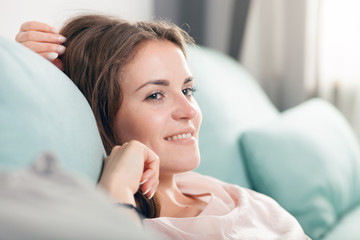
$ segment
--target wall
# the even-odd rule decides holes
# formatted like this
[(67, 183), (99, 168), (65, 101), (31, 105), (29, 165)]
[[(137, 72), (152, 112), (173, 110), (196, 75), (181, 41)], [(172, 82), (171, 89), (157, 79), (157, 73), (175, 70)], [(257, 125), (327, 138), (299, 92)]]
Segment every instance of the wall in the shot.
[(244, 28), (246, 20), (246, 16), (248, 11), (250, 0), (164, 0), (154, 0), (155, 5), (154, 10), (155, 17), (170, 19), (178, 25), (184, 28), (195, 40), (197, 44), (213, 48), (221, 51), (235, 58), (239, 56), (242, 41)]
[(59, 1), (49, 0), (1, 0), (0, 15), (0, 35), (12, 39), (14, 39), (22, 23), (32, 20), (45, 22), (57, 28), (60, 28), (61, 24), (70, 16), (79, 12), (87, 11), (105, 13), (122, 17), (133, 20), (141, 19), (144, 20), (152, 18), (153, 12), (153, 0), (103, 0), (99, 1), (79, 0), (63, 0)]

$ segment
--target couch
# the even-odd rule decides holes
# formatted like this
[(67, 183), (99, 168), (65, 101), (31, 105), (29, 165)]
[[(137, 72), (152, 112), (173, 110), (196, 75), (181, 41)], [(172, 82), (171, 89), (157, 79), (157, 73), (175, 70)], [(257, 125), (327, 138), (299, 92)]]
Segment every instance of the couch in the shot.
[[(284, 112), (279, 112), (271, 102), (257, 82), (238, 62), (219, 52), (203, 47), (189, 47), (188, 60), (196, 82), (197, 89), (195, 96), (203, 112), (203, 120), (200, 136), (201, 163), (197, 171), (265, 194), (273, 198), (299, 221), (307, 235), (314, 239), (360, 239), (358, 224), (360, 220), (360, 145), (347, 121), (339, 111), (328, 102), (318, 98), (309, 100)], [(105, 239), (157, 239), (157, 234), (140, 228), (96, 186), (105, 154), (92, 112), (85, 99), (67, 76), (46, 60), (16, 42), (1, 38), (0, 43), (0, 193), (0, 238), (13, 239), (47, 239), (56, 236), (60, 239), (98, 239), (100, 235)]]

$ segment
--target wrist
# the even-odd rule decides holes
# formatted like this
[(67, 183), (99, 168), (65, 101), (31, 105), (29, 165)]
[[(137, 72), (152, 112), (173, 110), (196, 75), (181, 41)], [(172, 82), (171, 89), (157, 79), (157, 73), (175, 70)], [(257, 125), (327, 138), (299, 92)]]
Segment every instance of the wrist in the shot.
[(140, 219), (143, 219), (144, 217), (140, 209), (135, 206), (131, 204), (123, 203), (116, 203), (119, 205), (125, 208), (133, 210), (137, 213)]
[(112, 196), (115, 200), (116, 201), (123, 204), (129, 204), (135, 207), (136, 205), (136, 204), (135, 200), (134, 195), (131, 190), (124, 188), (123, 189), (119, 189), (115, 192), (112, 195)]
[(136, 206), (134, 195), (131, 190), (126, 187), (118, 186), (114, 187), (116, 186), (111, 187), (111, 186), (103, 182), (99, 182), (98, 187), (99, 187), (103, 188), (112, 199), (116, 202), (118, 202), (126, 204), (130, 204), (134, 206)]

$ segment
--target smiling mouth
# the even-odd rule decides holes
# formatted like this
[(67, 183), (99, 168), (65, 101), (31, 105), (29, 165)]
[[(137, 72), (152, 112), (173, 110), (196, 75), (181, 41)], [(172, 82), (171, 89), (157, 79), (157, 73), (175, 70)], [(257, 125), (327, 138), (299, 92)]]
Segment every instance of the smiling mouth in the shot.
[(190, 133), (181, 133), (183, 134), (179, 134), (172, 136), (171, 136), (164, 138), (168, 141), (172, 141), (176, 140), (187, 139), (192, 137), (192, 134)]

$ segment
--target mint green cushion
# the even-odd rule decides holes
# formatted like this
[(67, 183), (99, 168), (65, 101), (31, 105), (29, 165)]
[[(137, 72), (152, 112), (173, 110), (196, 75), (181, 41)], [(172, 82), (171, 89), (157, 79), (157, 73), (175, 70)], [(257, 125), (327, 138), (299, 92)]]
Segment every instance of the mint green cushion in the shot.
[(360, 201), (360, 152), (358, 142), (351, 128), (340, 112), (325, 100), (313, 99), (283, 113), (279, 119), (261, 127), (247, 131), (243, 135), (240, 141), (240, 145), (244, 151), (247, 167), (254, 190), (261, 192), (273, 198), (298, 219), (304, 230), (311, 238), (317, 239), (327, 232), (343, 213)]
[(324, 240), (359, 240), (360, 238), (360, 230), (359, 226), (360, 212), (360, 205), (358, 205), (358, 206), (342, 217), (340, 220), (332, 230), (328, 232), (324, 238)]
[(251, 126), (257, 126), (277, 117), (278, 112), (254, 78), (235, 60), (215, 50), (203, 47), (199, 48), (190, 47), (188, 50), (188, 61), (195, 80), (195, 85), (197, 89), (195, 93), (195, 97), (201, 108), (203, 115), (203, 119), (202, 126), (200, 130), (200, 140), (201, 162), (197, 171), (209, 175), (216, 177), (227, 182), (234, 183), (242, 186), (249, 187), (249, 183), (243, 163), (242, 156), (237, 144), (237, 140), (242, 131)]
[(65, 168), (83, 175), (95, 182), (99, 176), (104, 155), (104, 150), (91, 109), (82, 94), (67, 76), (46, 60), (18, 43), (0, 38), (0, 169), (10, 169), (23, 168), (29, 165), (40, 155), (44, 152), (52, 152), (57, 156)]

